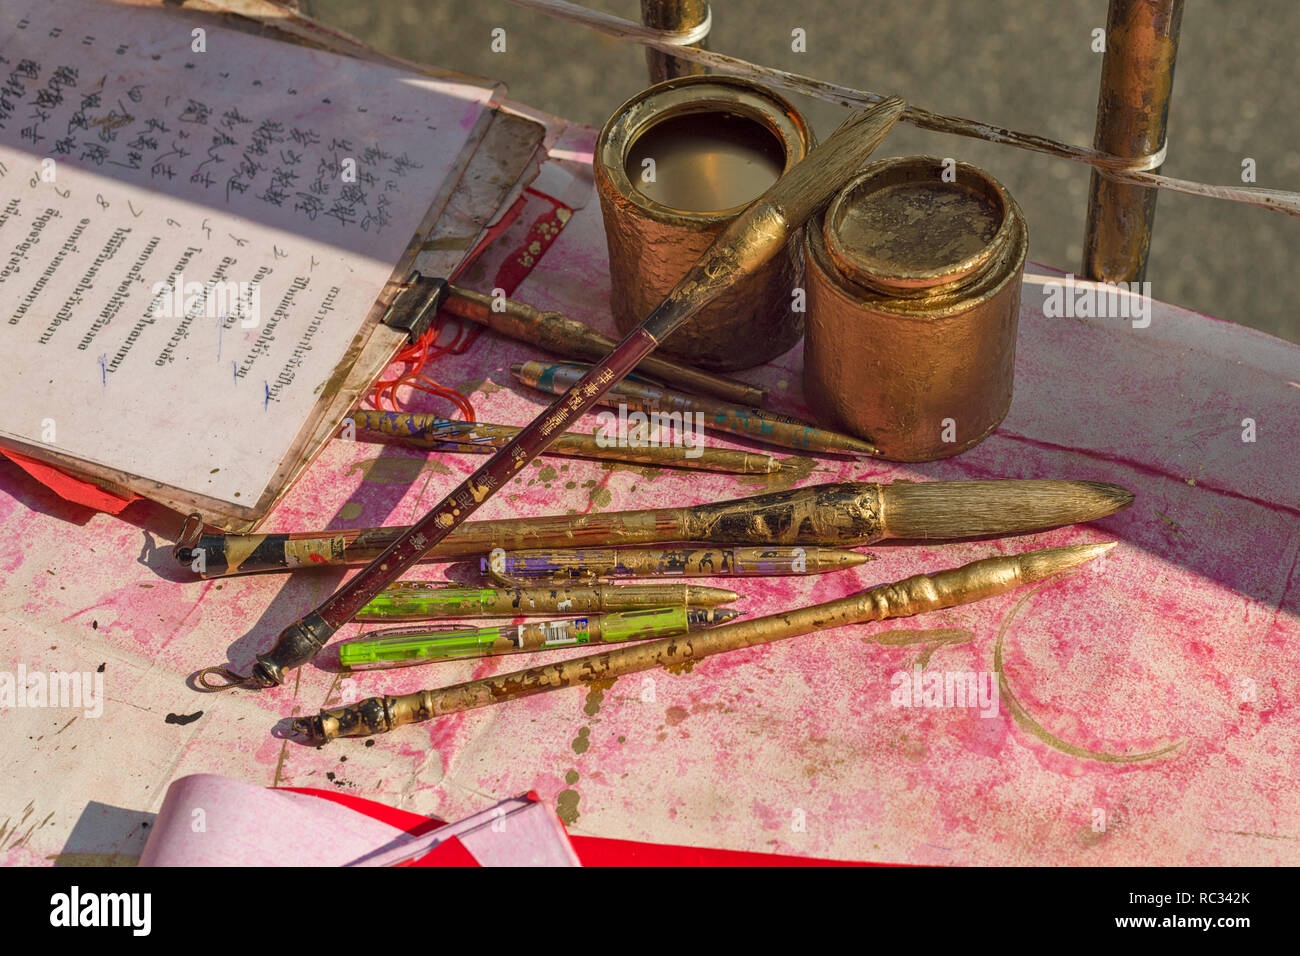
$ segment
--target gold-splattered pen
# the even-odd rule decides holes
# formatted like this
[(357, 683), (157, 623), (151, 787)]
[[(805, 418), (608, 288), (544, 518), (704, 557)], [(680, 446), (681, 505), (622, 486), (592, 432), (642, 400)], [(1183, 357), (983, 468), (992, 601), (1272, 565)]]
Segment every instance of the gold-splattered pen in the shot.
[(549, 581), (565, 581), (622, 578), (714, 577), (719, 576), (754, 577), (821, 574), (853, 567), (870, 560), (872, 556), (855, 551), (837, 548), (768, 546), (709, 548), (690, 547), (674, 548), (529, 549), (513, 551), (496, 550), (480, 560), (480, 572), (493, 579), (509, 585)]
[(400, 696), (373, 697), (341, 708), (328, 709), (293, 721), (294, 730), (321, 744), (339, 737), (359, 737), (388, 732), (400, 726), (587, 682), (610, 680), (634, 672), (693, 661), (712, 655), (841, 626), (914, 615), (982, 600), (1039, 580), (1092, 560), (1113, 547), (1113, 542), (1046, 549), (980, 560), (954, 569), (917, 575), (833, 601), (688, 634)]
[(443, 617), (514, 617), (632, 610), (663, 607), (710, 608), (736, 601), (739, 596), (735, 591), (713, 587), (672, 583), (636, 584), (619, 586), (597, 585), (566, 585), (502, 588), (473, 588), (450, 586), (441, 582), (409, 581), (390, 585), (357, 613), (356, 620), (425, 620)]
[[(626, 429), (626, 416), (638, 412), (652, 422), (667, 420), (681, 422), (684, 415), (698, 416), (706, 428), (746, 437), (766, 444), (798, 450), (805, 454), (832, 454), (871, 458), (879, 457), (879, 450), (868, 441), (761, 409), (730, 404), (625, 379), (608, 390), (596, 403), (620, 409), (620, 432)], [(587, 366), (527, 361), (511, 365), (511, 372), (521, 383), (554, 395), (565, 394), (589, 372)]]
[[(706, 447), (699, 443), (703, 436), (695, 434), (691, 443), (663, 444), (620, 442), (619, 436), (563, 432), (543, 454), (714, 472), (745, 474), (772, 474), (782, 470), (782, 460), (769, 455), (726, 448)], [(373, 410), (356, 410), (349, 416), (357, 430), (382, 435), (404, 445), (462, 453), (488, 453), (503, 447), (521, 431), (519, 427), (444, 419), (433, 415)]]
[[(448, 312), (483, 325), (502, 335), (533, 344), (568, 359), (600, 360), (617, 346), (617, 341), (557, 312), (538, 310), (522, 302), (508, 298), (498, 298), (447, 282), (441, 306)], [(669, 358), (652, 355), (640, 360), (638, 371), (696, 393), (710, 395), (729, 401), (758, 406), (763, 404), (767, 393), (761, 387), (695, 368)]]

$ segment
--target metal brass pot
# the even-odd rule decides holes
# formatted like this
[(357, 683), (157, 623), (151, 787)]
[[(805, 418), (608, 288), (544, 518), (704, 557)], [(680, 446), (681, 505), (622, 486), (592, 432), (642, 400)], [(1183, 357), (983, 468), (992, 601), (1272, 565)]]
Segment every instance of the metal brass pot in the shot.
[[(731, 131), (770, 146), (774, 160), (772, 180), (803, 158), (815, 143), (813, 133), (793, 106), (764, 87), (744, 79), (721, 76), (695, 76), (669, 80), (645, 90), (622, 105), (601, 130), (595, 150), (594, 169), (609, 249), (612, 313), (620, 332), (631, 331), (665, 296), (728, 223), (764, 191), (760, 185), (729, 208), (704, 211), (672, 205), (648, 195), (635, 185), (644, 171), (629, 167), (646, 148), (641, 138), (658, 135), (689, 117), (702, 145), (710, 142), (710, 130)], [(803, 333), (803, 314), (792, 309), (802, 274), (802, 243), (797, 235), (781, 254), (757, 274), (703, 309), (688, 325), (669, 336), (661, 349), (704, 369), (731, 370), (759, 365), (791, 349)], [(698, 172), (708, 174), (707, 161)]]
[(1027, 226), (1017, 204), (1001, 185), (973, 165), (932, 157), (900, 157), (870, 163), (806, 229), (807, 332), (803, 380), (805, 397), (822, 424), (847, 431), (873, 443), (888, 460), (924, 461), (953, 456), (977, 444), (995, 429), (1010, 409), (1022, 275), (1028, 246)]

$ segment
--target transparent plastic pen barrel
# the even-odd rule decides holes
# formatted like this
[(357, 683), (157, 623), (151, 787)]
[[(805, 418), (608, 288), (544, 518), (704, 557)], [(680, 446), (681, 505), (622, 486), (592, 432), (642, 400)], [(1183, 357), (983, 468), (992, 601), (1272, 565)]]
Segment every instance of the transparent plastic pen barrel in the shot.
[(370, 669), (408, 666), (427, 662), (566, 648), (595, 643), (613, 643), (669, 637), (732, 620), (739, 613), (728, 609), (707, 609), (671, 607), (637, 610), (584, 617), (524, 623), (482, 626), (443, 626), (393, 628), (364, 634), (339, 644), (340, 665), (354, 669)]

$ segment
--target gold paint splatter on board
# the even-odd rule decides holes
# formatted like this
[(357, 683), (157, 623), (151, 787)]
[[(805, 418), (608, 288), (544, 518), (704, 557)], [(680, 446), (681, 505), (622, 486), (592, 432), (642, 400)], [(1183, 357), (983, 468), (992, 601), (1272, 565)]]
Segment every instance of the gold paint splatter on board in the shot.
[(596, 511), (609, 507), (612, 502), (612, 495), (608, 488), (602, 486), (591, 489), (589, 493), (589, 498), (591, 506), (591, 510)]
[(590, 728), (584, 726), (578, 731), (578, 735), (572, 742), (571, 747), (576, 754), (583, 754), (589, 749), (590, 743)]
[(566, 784), (571, 787), (577, 783), (580, 778), (579, 774), (576, 770), (572, 769), (566, 773), (565, 780)]
[(1166, 532), (1170, 537), (1179, 538), (1190, 539), (1177, 522), (1160, 511), (1155, 509), (1154, 513), (1168, 529)]
[(547, 465), (538, 472), (538, 479), (544, 482), (550, 482), (556, 479), (558, 473), (555, 467)]
[(339, 519), (344, 520), (352, 520), (358, 518), (362, 512), (363, 506), (359, 503), (350, 501), (343, 505), (338, 514)]
[(566, 826), (572, 826), (580, 816), (578, 809), (580, 796), (576, 790), (566, 789), (558, 794), (556, 800), (556, 814)]
[(587, 682), (589, 687), (583, 710), (587, 716), (592, 717), (597, 715), (604, 700), (605, 691), (614, 686), (616, 680), (599, 680)]
[(696, 662), (693, 658), (684, 661), (666, 664), (663, 669), (669, 673), (678, 676), (691, 673)]
[(923, 763), (929, 755), (928, 745), (922, 740), (909, 739), (905, 737), (899, 747), (902, 756), (911, 763)]
[(1097, 845), (1104, 841), (1109, 834), (1109, 830), (1096, 830), (1089, 824), (1083, 824), (1076, 829), (1075, 836), (1075, 842), (1086, 849)]
[(1000, 694), (1016, 723), (1033, 736), (1054, 749), (1071, 756), (1106, 763), (1132, 763), (1150, 760), (1168, 753), (1183, 746), (1187, 740), (1179, 740), (1150, 751), (1122, 754), (1088, 749), (1068, 742), (1051, 733), (1030, 715), (1013, 693), (1005, 673), (1003, 663), (1003, 648), (1005, 635), (1012, 621), (1027, 601), (1036, 593), (1048, 584), (1053, 583), (1053, 579), (1047, 579), (1033, 587), (1023, 595), (1007, 614), (1000, 627), (994, 646), (994, 671), (998, 677)]

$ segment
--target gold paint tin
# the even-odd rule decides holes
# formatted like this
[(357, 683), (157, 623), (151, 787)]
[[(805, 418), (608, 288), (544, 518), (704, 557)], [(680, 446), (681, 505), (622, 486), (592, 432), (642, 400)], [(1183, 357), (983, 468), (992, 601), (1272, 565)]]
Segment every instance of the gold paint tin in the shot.
[(891, 461), (926, 461), (956, 455), (981, 441), (1001, 423), (1011, 404), (1021, 282), (1028, 244), (1027, 225), (1016, 202), (995, 179), (970, 164), (923, 156), (889, 158), (870, 163), (806, 229), (807, 334), (804, 353), (803, 394), (823, 425), (848, 431), (873, 443)]
[[(612, 314), (621, 333), (637, 326), (682, 277), (726, 226), (814, 146), (814, 134), (793, 106), (764, 87), (744, 79), (722, 76), (694, 76), (668, 80), (645, 90), (622, 105), (601, 130), (595, 150), (594, 168), (609, 250)], [(794, 310), (794, 292), (802, 278), (802, 243), (796, 235), (783, 254), (700, 312), (690, 323), (667, 338), (662, 349), (706, 370), (732, 370), (760, 365), (792, 348), (803, 333), (803, 314)]]

